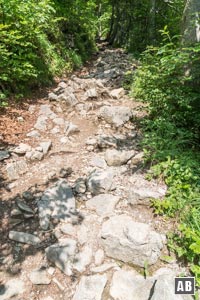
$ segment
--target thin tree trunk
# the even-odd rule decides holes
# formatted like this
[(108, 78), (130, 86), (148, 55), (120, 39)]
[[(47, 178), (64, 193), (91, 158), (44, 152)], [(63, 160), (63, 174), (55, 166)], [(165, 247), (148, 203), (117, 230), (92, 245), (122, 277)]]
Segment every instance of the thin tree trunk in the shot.
[(186, 44), (191, 44), (196, 42), (200, 42), (200, 1), (198, 0), (187, 0), (183, 15), (183, 43)]

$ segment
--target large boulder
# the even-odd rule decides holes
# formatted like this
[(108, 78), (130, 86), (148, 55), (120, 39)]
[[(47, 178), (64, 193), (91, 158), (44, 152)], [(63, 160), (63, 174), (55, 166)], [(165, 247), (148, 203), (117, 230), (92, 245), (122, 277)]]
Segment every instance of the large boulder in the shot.
[(124, 262), (131, 263), (138, 266), (143, 267), (146, 262), (150, 265), (155, 264), (160, 256), (161, 249), (163, 248), (165, 237), (157, 232), (153, 231), (149, 225), (142, 223), (134, 222), (132, 218), (124, 214), (125, 215), (121, 215), (112, 217), (107, 221), (103, 224), (101, 234), (101, 242), (105, 250), (106, 254), (110, 257), (120, 260)]
[(128, 122), (132, 115), (131, 109), (129, 107), (121, 106), (103, 106), (102, 108), (101, 106), (99, 113), (99, 117), (103, 119), (108, 123), (113, 125), (117, 127), (119, 127), (123, 125), (127, 122)]
[(134, 150), (130, 151), (121, 151), (114, 149), (110, 149), (106, 151), (105, 155), (105, 159), (109, 167), (110, 166), (120, 166), (127, 163), (129, 159), (130, 160), (135, 154), (135, 152)]
[(61, 220), (67, 221), (74, 212), (75, 210), (75, 199), (73, 195), (72, 190), (65, 180), (59, 180), (54, 186), (49, 188), (46, 190), (41, 198), (38, 202), (39, 216), (40, 222), (40, 226), (43, 230), (47, 230), (49, 228), (50, 222), (50, 218), (60, 221)]

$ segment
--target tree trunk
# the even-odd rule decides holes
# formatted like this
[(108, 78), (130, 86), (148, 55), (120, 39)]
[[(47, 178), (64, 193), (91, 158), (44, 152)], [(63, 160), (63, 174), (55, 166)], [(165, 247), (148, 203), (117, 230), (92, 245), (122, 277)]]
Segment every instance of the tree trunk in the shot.
[(200, 1), (198, 0), (187, 0), (183, 15), (183, 43), (186, 44), (191, 44), (196, 42), (200, 42)]

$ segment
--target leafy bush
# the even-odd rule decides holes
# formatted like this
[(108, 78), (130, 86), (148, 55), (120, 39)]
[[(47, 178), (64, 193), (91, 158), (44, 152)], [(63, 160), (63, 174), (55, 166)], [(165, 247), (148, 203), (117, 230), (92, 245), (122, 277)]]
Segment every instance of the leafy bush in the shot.
[(185, 48), (181, 47), (176, 47), (175, 39), (170, 38), (166, 28), (164, 29), (163, 35), (167, 36), (168, 40), (162, 47), (149, 47), (143, 54), (142, 61), (142, 65), (138, 70), (133, 87), (133, 93), (136, 98), (148, 102), (149, 106), (150, 116), (152, 119), (159, 118), (160, 122), (167, 120), (169, 126), (169, 122), (180, 128), (190, 130), (190, 141), (193, 134), (193, 140), (198, 139), (200, 132), (200, 111), (199, 92), (200, 62), (199, 58), (200, 52), (200, 45), (198, 42), (196, 45)]
[(147, 178), (155, 177), (159, 177), (164, 180), (168, 187), (167, 193), (163, 201), (157, 200), (152, 201), (155, 213), (173, 217), (178, 225), (177, 229), (169, 235), (168, 243), (169, 247), (175, 251), (178, 257), (182, 258), (188, 265), (191, 271), (196, 277), (198, 286), (200, 283), (200, 267), (199, 269), (200, 240), (200, 171), (199, 167), (200, 163), (199, 151), (200, 129), (200, 113), (199, 104), (200, 94), (199, 90), (200, 64), (199, 56), (200, 52), (200, 44), (196, 44), (189, 47), (184, 47), (177, 44), (177, 37), (171, 39), (166, 27), (162, 33), (165, 37), (163, 45), (159, 47), (150, 47), (142, 54), (142, 63), (137, 72), (132, 87), (132, 94), (138, 99), (148, 103), (149, 115), (142, 122), (144, 136), (143, 145), (147, 163), (152, 165)]
[[(20, 94), (27, 90), (36, 86), (50, 83), (54, 75), (60, 75), (71, 70), (73, 66), (80, 66), (83, 60), (87, 58), (94, 48), (94, 28), (91, 32), (92, 23), (91, 18), (87, 20), (89, 12), (91, 13), (91, 3), (86, 5), (86, 11), (81, 13), (74, 10), (75, 1), (71, 1), (69, 10), (66, 1), (41, 0), (37, 1), (33, 0), (26, 1), (20, 0), (0, 0), (0, 100), (2, 104), (4, 100), (10, 93)], [(84, 1), (78, 1), (82, 8), (83, 8)], [(66, 9), (62, 11), (62, 6)], [(69, 30), (65, 31), (66, 26)]]

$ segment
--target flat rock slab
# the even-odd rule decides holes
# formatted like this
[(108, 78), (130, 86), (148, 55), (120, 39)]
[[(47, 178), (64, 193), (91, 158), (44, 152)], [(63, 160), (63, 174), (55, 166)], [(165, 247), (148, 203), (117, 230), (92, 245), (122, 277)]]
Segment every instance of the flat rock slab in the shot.
[(110, 92), (110, 96), (115, 99), (120, 99), (123, 95), (124, 97), (125, 91), (123, 88), (118, 88), (120, 89), (115, 89)]
[(110, 149), (106, 151), (105, 155), (105, 159), (109, 167), (110, 166), (120, 166), (127, 163), (129, 159), (130, 160), (135, 154), (135, 152), (134, 150), (130, 151), (121, 151), (113, 149)]
[(99, 113), (99, 117), (104, 119), (107, 123), (111, 124), (117, 127), (119, 127), (123, 125), (127, 122), (128, 122), (131, 117), (132, 117), (132, 113), (130, 108), (123, 106), (103, 106), (102, 108), (101, 106)]
[(75, 240), (71, 239), (64, 239), (58, 243), (48, 247), (45, 250), (48, 261), (49, 260), (53, 263), (63, 272), (67, 275), (71, 276), (71, 263), (73, 262), (75, 254), (76, 254), (76, 246), (77, 242)]
[(46, 285), (50, 284), (51, 280), (46, 270), (38, 269), (33, 271), (28, 275), (30, 276), (28, 276), (31, 282), (36, 285)]
[(65, 180), (59, 180), (54, 186), (47, 189), (44, 193), (40, 200), (38, 202), (40, 225), (43, 230), (47, 230), (49, 228), (50, 222), (50, 218), (52, 218), (59, 221), (62, 220), (67, 221), (73, 214), (75, 210), (75, 199), (73, 195), (72, 190), (69, 186)]
[(9, 234), (9, 239), (13, 240), (17, 242), (33, 245), (37, 245), (37, 244), (41, 243), (41, 241), (37, 236), (27, 233), (14, 231), (10, 231)]
[(24, 282), (18, 279), (10, 279), (5, 285), (1, 284), (0, 289), (0, 300), (7, 300), (13, 298), (11, 299), (15, 299), (13, 297), (23, 293), (25, 291)]
[(25, 160), (21, 160), (7, 164), (6, 169), (8, 177), (11, 180), (15, 180), (19, 178), (20, 176), (21, 175), (22, 175), (27, 172), (28, 168), (28, 166)]
[(14, 153), (23, 155), (24, 154), (27, 152), (31, 151), (31, 146), (28, 145), (23, 143), (20, 143), (17, 147), (13, 149), (13, 151)]
[(83, 276), (76, 290), (73, 300), (101, 300), (102, 298), (103, 291), (107, 282), (107, 276), (105, 275), (96, 275), (92, 276)]
[(107, 216), (113, 213), (116, 205), (119, 201), (120, 200), (119, 197), (111, 195), (112, 194), (101, 194), (94, 197), (86, 202), (86, 207), (92, 210), (95, 210), (99, 216)]
[(112, 190), (115, 188), (113, 184), (114, 174), (115, 173), (111, 170), (106, 170), (108, 171), (98, 171), (92, 172), (89, 176), (87, 180), (87, 185), (88, 189), (91, 193), (95, 195), (107, 192)]
[(44, 154), (46, 155), (50, 149), (52, 145), (52, 141), (45, 141), (40, 143), (40, 147), (41, 147)]
[[(120, 271), (115, 272), (112, 279), (110, 290), (110, 294), (114, 300), (149, 300), (150, 298), (150, 292), (155, 280), (152, 278), (144, 279), (144, 277), (140, 275), (135, 271), (134, 271), (118, 270)], [(156, 299), (158, 300), (163, 299), (163, 297), (159, 298)]]
[(154, 181), (150, 181), (146, 180), (141, 176), (137, 174), (137, 177), (135, 174), (131, 179), (130, 177), (131, 186), (129, 191), (129, 195), (128, 202), (132, 205), (137, 205), (135, 204), (144, 205), (149, 205), (150, 203), (150, 199), (157, 199), (162, 198), (165, 196), (167, 189), (166, 185), (162, 184), (159, 184)]
[(174, 277), (171, 275), (163, 275), (157, 278), (154, 288), (153, 297), (152, 295), (151, 300), (157, 300), (161, 299), (166, 300), (192, 300), (193, 298), (193, 296), (189, 295), (175, 295), (174, 291), (175, 289)]
[(160, 252), (164, 245), (165, 240), (164, 236), (152, 230), (150, 226), (146, 224), (135, 222), (132, 219), (132, 218), (126, 215), (119, 215), (111, 218), (103, 224), (101, 234), (101, 242), (107, 255), (113, 258), (142, 267), (144, 267), (146, 261), (150, 266), (156, 263), (161, 254)]

